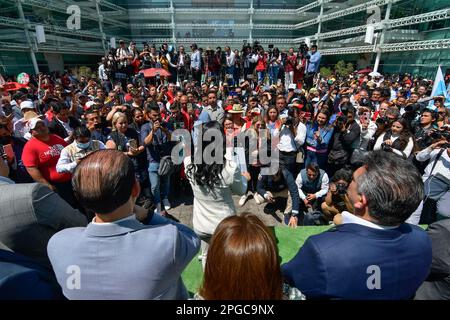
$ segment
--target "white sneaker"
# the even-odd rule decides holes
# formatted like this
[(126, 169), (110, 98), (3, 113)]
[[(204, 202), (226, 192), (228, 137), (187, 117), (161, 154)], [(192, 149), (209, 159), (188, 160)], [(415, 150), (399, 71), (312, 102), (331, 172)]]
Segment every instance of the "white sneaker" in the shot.
[(254, 197), (255, 203), (258, 205), (260, 205), (265, 202), (265, 200), (260, 194), (256, 193), (255, 192)]
[(171, 206), (167, 198), (165, 199), (163, 199), (163, 203), (165, 210), (167, 210), (171, 209)]
[(239, 206), (242, 206), (240, 207), (244, 206), (244, 205), (248, 198), (248, 195), (246, 194), (242, 196), (239, 201)]

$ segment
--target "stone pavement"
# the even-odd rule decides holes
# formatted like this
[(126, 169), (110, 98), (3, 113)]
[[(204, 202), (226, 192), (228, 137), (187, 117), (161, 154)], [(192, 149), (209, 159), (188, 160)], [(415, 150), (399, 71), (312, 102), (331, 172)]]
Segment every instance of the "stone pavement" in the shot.
[[(270, 227), (280, 225), (282, 224), (284, 219), (283, 212), (286, 205), (286, 198), (276, 198), (276, 211), (271, 213), (264, 213), (266, 204), (257, 205), (251, 195), (243, 207), (239, 207), (238, 203), (241, 196), (233, 196), (234, 201), (238, 214), (248, 212), (255, 214), (263, 221), (266, 226)], [(184, 224), (192, 228), (193, 200), (192, 196), (183, 194), (179, 195), (173, 195), (173, 197), (169, 196), (169, 200), (172, 208), (167, 212)]]

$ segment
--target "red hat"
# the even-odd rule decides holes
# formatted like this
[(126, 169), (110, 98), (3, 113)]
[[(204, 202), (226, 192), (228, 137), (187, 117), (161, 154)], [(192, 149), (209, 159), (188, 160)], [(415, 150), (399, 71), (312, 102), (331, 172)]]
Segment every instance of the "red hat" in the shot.
[(225, 106), (224, 110), (227, 111), (229, 111), (233, 109), (233, 106), (231, 105), (227, 105), (229, 106)]

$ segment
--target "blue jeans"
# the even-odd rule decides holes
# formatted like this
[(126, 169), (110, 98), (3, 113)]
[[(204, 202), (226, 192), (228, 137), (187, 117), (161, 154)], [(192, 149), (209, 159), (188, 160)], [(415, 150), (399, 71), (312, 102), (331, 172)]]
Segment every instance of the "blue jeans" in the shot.
[(257, 71), (258, 79), (258, 83), (262, 83), (261, 84), (264, 82), (265, 75), (265, 71)]
[(166, 199), (170, 191), (170, 175), (160, 176), (158, 173), (159, 163), (150, 163), (148, 168), (152, 197), (153, 197), (153, 201), (155, 205), (161, 203), (161, 199)]
[(292, 210), (299, 212), (300, 206), (300, 199), (297, 185), (295, 181), (294, 173), (295, 167), (296, 155), (284, 155), (280, 153), (280, 168), (285, 181), (289, 191), (292, 202)]
[(313, 163), (317, 163), (321, 169), (326, 170), (327, 170), (327, 164), (328, 156), (326, 153), (322, 154), (310, 151), (311, 150), (306, 150), (305, 169), (309, 164)]
[(226, 81), (229, 86), (233, 86), (235, 85), (234, 80), (234, 73), (235, 67), (233, 66), (229, 67), (226, 67), (226, 77), (230, 76), (230, 78), (227, 78)]
[(277, 84), (278, 80), (278, 76), (280, 67), (278, 66), (271, 66), (269, 69), (269, 71), (270, 85)]

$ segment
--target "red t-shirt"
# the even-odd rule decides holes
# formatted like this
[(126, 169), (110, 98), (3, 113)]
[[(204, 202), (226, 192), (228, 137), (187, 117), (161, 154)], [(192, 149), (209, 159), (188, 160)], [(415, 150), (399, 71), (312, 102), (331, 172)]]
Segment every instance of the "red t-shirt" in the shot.
[(60, 183), (65, 182), (71, 179), (71, 173), (65, 173), (61, 174), (56, 171), (56, 165), (60, 157), (61, 150), (68, 145), (63, 139), (56, 135), (50, 134), (50, 139), (46, 142), (33, 138), (28, 141), (25, 145), (22, 156), (23, 164), (27, 167), (37, 167), (45, 179), (51, 183)]

